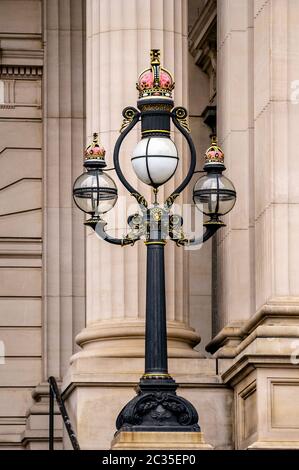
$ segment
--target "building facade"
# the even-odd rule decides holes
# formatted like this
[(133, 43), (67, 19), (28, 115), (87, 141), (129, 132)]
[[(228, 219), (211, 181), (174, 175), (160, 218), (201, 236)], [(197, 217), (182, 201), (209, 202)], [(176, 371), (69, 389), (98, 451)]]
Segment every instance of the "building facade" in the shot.
[[(299, 378), (298, 358), (299, 350), (299, 208), (297, 130), (299, 119), (299, 3), (295, 0), (0, 0), (0, 415), (0, 449), (47, 449), (48, 441), (49, 375), (58, 379), (82, 449), (109, 449), (115, 430), (115, 420), (121, 408), (134, 396), (134, 388), (144, 368), (145, 246), (121, 248), (103, 244), (94, 233), (83, 225), (85, 219), (72, 201), (72, 183), (82, 171), (83, 150), (96, 130), (106, 150), (108, 166), (112, 166), (112, 151), (119, 132), (123, 107), (137, 103), (136, 78), (148, 66), (150, 48), (161, 48), (163, 65), (175, 75), (175, 104), (188, 108), (191, 131), (198, 151), (198, 170), (202, 167), (204, 151), (210, 143), (206, 109), (217, 110), (217, 138), (225, 153), (229, 177), (236, 184), (237, 204), (225, 219), (226, 227), (198, 251), (189, 251), (166, 245), (166, 277), (169, 361), (170, 372), (180, 385), (179, 393), (196, 405), (205, 441), (217, 449), (266, 449), (299, 448)], [(126, 174), (141, 191), (128, 156), (138, 139), (137, 129), (128, 136), (121, 153)], [(165, 191), (170, 192), (185, 173), (189, 153), (179, 135), (173, 134), (183, 161)], [(71, 448), (57, 411), (55, 418), (56, 448)], [(109, 230), (123, 230), (121, 216), (109, 220)], [(191, 192), (186, 191), (180, 203), (190, 201)], [(118, 184), (119, 194), (124, 205), (125, 190)]]

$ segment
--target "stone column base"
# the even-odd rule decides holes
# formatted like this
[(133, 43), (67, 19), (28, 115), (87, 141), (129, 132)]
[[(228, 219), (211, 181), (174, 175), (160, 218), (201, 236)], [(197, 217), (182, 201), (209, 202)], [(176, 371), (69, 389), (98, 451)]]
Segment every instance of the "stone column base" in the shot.
[[(297, 410), (299, 409), (299, 369), (298, 365), (299, 321), (298, 298), (296, 304), (286, 300), (284, 306), (280, 300), (274, 300), (263, 306), (260, 311), (238, 330), (228, 329), (220, 333), (210, 344), (208, 349), (224, 359), (218, 360), (218, 369), (224, 383), (231, 387), (234, 391), (234, 402), (235, 406), (234, 423), (235, 448), (239, 450), (256, 449), (264, 450), (299, 449), (299, 419)], [(238, 338), (242, 340), (238, 345)], [(235, 344), (231, 342), (232, 337)]]
[(201, 432), (133, 432), (121, 431), (116, 434), (111, 444), (111, 450), (161, 450), (165, 449), (174, 450), (213, 450), (212, 446), (204, 442), (203, 433)]
[[(81, 357), (73, 361), (64, 381), (62, 388), (66, 406), (82, 450), (110, 449), (112, 440), (115, 433), (115, 421), (123, 407), (137, 395), (134, 388), (139, 381), (143, 372), (144, 362), (143, 358), (111, 357)], [(216, 375), (216, 359), (169, 358), (169, 371), (180, 386), (178, 390), (178, 395), (191, 402), (199, 414), (199, 423), (206, 439), (217, 449), (232, 449), (232, 390), (221, 383)], [(69, 438), (64, 439), (64, 449), (69, 448)], [(172, 449), (181, 448), (176, 442)], [(161, 446), (161, 432), (159, 432), (159, 446)], [(145, 443), (142, 448), (146, 448)], [(201, 435), (197, 432), (193, 433)]]

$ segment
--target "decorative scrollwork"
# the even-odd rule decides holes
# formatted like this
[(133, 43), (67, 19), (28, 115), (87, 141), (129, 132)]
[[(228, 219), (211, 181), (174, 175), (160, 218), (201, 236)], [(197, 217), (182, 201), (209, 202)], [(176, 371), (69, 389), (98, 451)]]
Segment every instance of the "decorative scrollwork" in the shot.
[(136, 193), (131, 193), (132, 196), (135, 197), (135, 198), (142, 208), (147, 208), (148, 204), (144, 197), (144, 196), (140, 195), (142, 194)]
[(177, 214), (171, 214), (169, 218), (169, 235), (172, 240), (176, 242), (177, 246), (181, 246), (185, 244), (185, 242), (186, 238), (182, 227), (183, 223), (183, 220), (181, 216)]
[(182, 233), (181, 238), (176, 240), (174, 240), (176, 244), (179, 247), (184, 246), (189, 243), (187, 242), (189, 241), (185, 236), (183, 232)]
[(169, 220), (170, 228), (177, 227), (181, 227), (183, 224), (183, 220), (181, 216), (177, 214), (171, 214), (169, 218)]
[(141, 239), (141, 237), (145, 237), (147, 232), (147, 226), (145, 222), (145, 218), (140, 214), (136, 213), (134, 214), (129, 216), (128, 219), (128, 226), (129, 224), (131, 231), (125, 236), (125, 240), (129, 243), (130, 241), (132, 245), (133, 246), (136, 241)]
[(182, 127), (189, 133), (190, 133), (190, 130), (188, 118), (188, 114), (187, 110), (183, 107), (177, 107), (173, 109), (172, 113), (173, 115), (177, 120), (181, 126)]
[(120, 129), (120, 133), (124, 131), (137, 115), (138, 113), (137, 109), (133, 107), (128, 107), (124, 108), (122, 113), (123, 117), (124, 118)]
[(174, 193), (168, 197), (165, 202), (165, 209), (170, 208), (173, 204), (175, 200), (180, 194), (181, 193)]
[(157, 222), (161, 221), (162, 216), (163, 212), (162, 208), (156, 207), (151, 210), (151, 215), (154, 221)]
[(131, 233), (129, 233), (123, 237), (121, 246), (125, 246), (129, 245), (134, 246), (135, 242), (139, 240), (139, 238), (133, 234)]
[(162, 424), (164, 429), (179, 431), (200, 431), (198, 423), (198, 416), (196, 411), (192, 404), (185, 399), (176, 395), (175, 391), (162, 391), (155, 390), (148, 392), (142, 389), (138, 395), (129, 402), (121, 412), (117, 420), (117, 429), (145, 430), (159, 430)]
[(129, 216), (127, 221), (129, 226), (132, 228), (137, 229), (139, 229), (140, 226), (143, 222), (143, 218), (142, 214), (136, 213), (134, 214)]

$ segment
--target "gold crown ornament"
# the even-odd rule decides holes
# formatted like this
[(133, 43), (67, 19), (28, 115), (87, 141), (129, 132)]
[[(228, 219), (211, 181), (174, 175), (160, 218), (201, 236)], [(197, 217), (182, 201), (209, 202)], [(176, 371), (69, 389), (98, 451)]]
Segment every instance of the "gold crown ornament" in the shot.
[(211, 146), (206, 150), (205, 155), (205, 165), (216, 164), (224, 164), (224, 153), (222, 149), (218, 146), (217, 141), (217, 139), (214, 135), (212, 138)]
[(140, 75), (136, 84), (136, 87), (139, 92), (139, 98), (156, 97), (164, 97), (172, 99), (172, 90), (174, 89), (175, 83), (173, 78), (170, 72), (160, 65), (160, 49), (151, 49), (151, 67), (143, 71)]
[(84, 156), (86, 160), (95, 160), (93, 159), (100, 160), (104, 160), (106, 152), (103, 146), (99, 144), (99, 142), (98, 133), (94, 133), (92, 143), (85, 149)]

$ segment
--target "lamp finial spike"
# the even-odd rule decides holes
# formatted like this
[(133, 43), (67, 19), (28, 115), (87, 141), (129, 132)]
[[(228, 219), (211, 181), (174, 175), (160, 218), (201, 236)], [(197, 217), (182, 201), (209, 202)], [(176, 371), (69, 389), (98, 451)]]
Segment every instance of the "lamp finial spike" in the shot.
[(151, 60), (151, 65), (160, 65), (160, 49), (151, 49), (151, 54), (150, 52)]
[(95, 132), (93, 134), (93, 143), (95, 144), (99, 144), (98, 134), (99, 133)]

